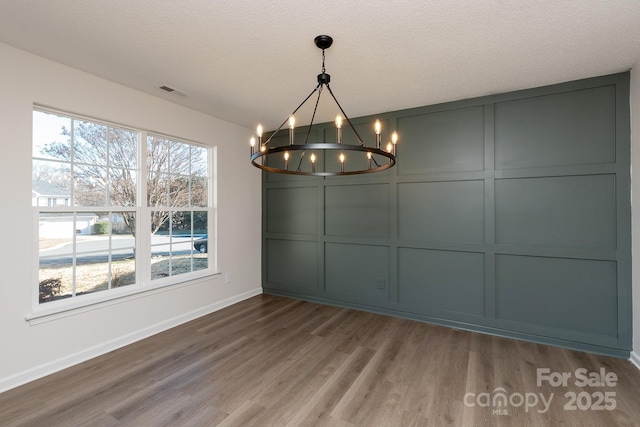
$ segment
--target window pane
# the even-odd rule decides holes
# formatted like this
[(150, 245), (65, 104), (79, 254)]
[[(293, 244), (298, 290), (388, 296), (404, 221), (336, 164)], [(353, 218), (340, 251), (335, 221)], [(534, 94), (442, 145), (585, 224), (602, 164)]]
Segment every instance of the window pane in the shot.
[(95, 123), (79, 120), (74, 120), (73, 147), (73, 163), (81, 163), (89, 165), (106, 165), (107, 161), (107, 126)]
[(135, 267), (135, 252), (131, 249), (127, 252), (123, 252), (124, 258), (116, 261), (114, 256), (111, 268), (111, 288), (117, 288), (135, 284), (136, 280)]
[(136, 170), (111, 168), (109, 171), (109, 181), (110, 179), (109, 191), (110, 205), (112, 206), (135, 207), (137, 203), (137, 195)]
[(108, 289), (109, 281), (109, 255), (111, 247), (111, 224), (109, 212), (97, 212), (93, 213), (76, 213), (76, 227), (77, 233), (75, 254), (76, 252), (76, 295), (80, 295)]
[(195, 146), (191, 146), (191, 174), (196, 176), (203, 177), (208, 177), (208, 149), (201, 147)]
[(32, 206), (69, 206), (71, 199), (71, 182), (70, 165), (66, 163), (38, 160), (34, 160), (32, 164)]
[(100, 291), (108, 290), (109, 269), (109, 251), (100, 251), (87, 254), (79, 253), (76, 258), (76, 295), (81, 295)]
[(208, 213), (205, 211), (197, 211), (193, 213), (194, 242), (193, 271), (205, 269), (208, 267), (208, 255), (210, 247), (209, 242), (207, 226), (208, 222), (207, 223)]
[(191, 176), (191, 189), (190, 193), (191, 199), (191, 206), (196, 207), (208, 207), (208, 192), (207, 185), (208, 181), (207, 178), (200, 177), (196, 176)]
[(39, 225), (38, 230), (39, 236), (39, 302), (47, 302), (70, 296), (73, 291), (73, 269), (74, 217), (72, 213), (44, 213), (39, 215)]
[(169, 146), (170, 166), (169, 171), (173, 174), (178, 174), (188, 176), (190, 172), (191, 153), (190, 149), (191, 145), (174, 141), (170, 141)]
[(111, 252), (112, 256), (111, 275), (111, 288), (115, 288), (134, 284), (136, 280), (135, 251), (135, 213), (131, 212), (111, 212), (111, 227), (112, 231), (111, 240)]
[(75, 232), (74, 223), (74, 218), (73, 213), (41, 213), (39, 216), (38, 233), (39, 239), (39, 250), (41, 256), (50, 255), (55, 249), (55, 253), (73, 254), (73, 241)]
[(76, 253), (81, 254), (97, 252), (108, 251), (110, 246), (110, 222), (108, 212), (98, 212), (94, 213), (76, 213), (76, 230), (77, 236), (76, 249)]
[(176, 207), (184, 207), (188, 206), (189, 202), (189, 179), (184, 176), (171, 176), (170, 187), (170, 193), (169, 195), (170, 205)]
[(193, 220), (194, 234), (207, 234), (208, 215), (208, 211), (193, 211)]
[(169, 223), (170, 211), (152, 211), (151, 214), (151, 223), (152, 243), (153, 241), (153, 237), (157, 235), (164, 235), (168, 236), (169, 232)]
[[(112, 229), (114, 234), (123, 235), (127, 235), (132, 238), (135, 234), (136, 226), (136, 220), (134, 212), (113, 212), (111, 222), (112, 220)], [(131, 247), (135, 246), (132, 242)]]
[(137, 132), (111, 127), (109, 130), (109, 162), (111, 167), (115, 167), (127, 169), (136, 169), (137, 165), (137, 150), (138, 134)]
[(169, 253), (153, 253), (151, 260), (151, 280), (162, 279), (170, 276), (170, 271), (171, 259)]
[(107, 176), (107, 168), (90, 165), (75, 165), (73, 170), (74, 174), (74, 205), (90, 207), (95, 206), (106, 206)]
[(70, 161), (71, 155), (70, 133), (71, 127), (71, 119), (53, 114), (37, 111), (33, 111), (33, 157), (38, 158), (63, 160)]
[(169, 175), (162, 173), (152, 173), (147, 175), (147, 206), (152, 207), (168, 207), (169, 180)]
[(190, 211), (176, 211), (178, 212), (173, 212), (171, 224), (172, 231), (172, 235), (175, 237), (179, 236), (182, 237), (186, 236), (189, 237), (191, 236), (191, 220), (192, 216)]
[(51, 255), (40, 258), (39, 271), (39, 302), (44, 303), (72, 296), (73, 290), (73, 259), (71, 256), (57, 255)]
[(168, 141), (162, 138), (151, 135), (148, 135), (147, 140), (147, 168), (149, 171), (160, 172), (167, 172), (169, 161)]
[(171, 253), (172, 257), (171, 272), (171, 276), (187, 273), (192, 271), (192, 247), (193, 243), (192, 228), (192, 213), (189, 211), (173, 212), (171, 224), (172, 226), (172, 240)]
[(153, 211), (151, 214), (151, 225), (152, 229), (150, 238), (151, 242), (151, 278), (152, 280), (170, 276), (170, 264), (171, 242), (169, 225), (170, 211)]

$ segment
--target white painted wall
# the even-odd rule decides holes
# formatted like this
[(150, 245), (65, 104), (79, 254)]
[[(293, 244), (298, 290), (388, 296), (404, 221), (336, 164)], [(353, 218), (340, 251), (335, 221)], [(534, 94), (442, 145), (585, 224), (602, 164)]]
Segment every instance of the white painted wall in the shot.
[(632, 311), (633, 315), (633, 351), (630, 357), (640, 369), (640, 207), (640, 163), (640, 60), (631, 71), (630, 86), (631, 120), (631, 175), (632, 231), (632, 257), (633, 307)]
[[(2, 233), (0, 248), (0, 392), (141, 338), (260, 292), (260, 265), (261, 183), (259, 170), (249, 165), (247, 143), (252, 131), (16, 49), (0, 43), (0, 181), (4, 198), (0, 210), (0, 229)], [(34, 103), (217, 146), (218, 164), (218, 266), (223, 275), (193, 282), (188, 286), (180, 286), (60, 319), (32, 326), (24, 318), (31, 313), (33, 267), (35, 250), (31, 198), (31, 159), (32, 109)], [(232, 272), (232, 284), (224, 284), (225, 272)]]

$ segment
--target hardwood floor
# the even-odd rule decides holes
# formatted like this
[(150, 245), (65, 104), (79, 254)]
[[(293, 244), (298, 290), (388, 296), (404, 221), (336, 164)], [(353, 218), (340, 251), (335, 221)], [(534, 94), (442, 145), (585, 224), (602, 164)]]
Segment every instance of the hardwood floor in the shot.
[[(121, 349), (12, 390), (0, 394), (0, 426), (353, 426), (626, 426), (640, 426), (640, 372), (629, 361), (463, 331), (401, 319), (274, 296), (260, 295)], [(581, 368), (588, 374), (603, 370), (617, 374), (616, 385), (579, 387)], [(548, 368), (552, 379), (564, 372), (572, 374), (565, 386), (553, 387), (547, 380), (537, 386), (537, 368)], [(565, 405), (572, 406), (570, 393), (575, 393), (575, 410), (565, 409)], [(546, 411), (542, 400), (551, 401)], [(613, 410), (601, 409), (615, 405)]]

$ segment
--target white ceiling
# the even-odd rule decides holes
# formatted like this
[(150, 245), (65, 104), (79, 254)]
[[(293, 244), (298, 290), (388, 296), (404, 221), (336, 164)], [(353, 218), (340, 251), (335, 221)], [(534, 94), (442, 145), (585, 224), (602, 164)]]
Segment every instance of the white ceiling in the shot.
[[(250, 128), (261, 122), (268, 128), (277, 127), (314, 87), (321, 65), (321, 53), (313, 44), (314, 36), (325, 33), (334, 37), (334, 45), (326, 51), (326, 71), (332, 75), (331, 87), (349, 116), (354, 117), (630, 70), (640, 57), (640, 0), (375, 0), (359, 1), (337, 0), (314, 1), (304, 0), (179, 0), (93, 0), (0, 0), (0, 41), (68, 65)], [(318, 122), (332, 120), (335, 113), (326, 93)], [(166, 84), (189, 94), (184, 98), (166, 94), (157, 88)]]

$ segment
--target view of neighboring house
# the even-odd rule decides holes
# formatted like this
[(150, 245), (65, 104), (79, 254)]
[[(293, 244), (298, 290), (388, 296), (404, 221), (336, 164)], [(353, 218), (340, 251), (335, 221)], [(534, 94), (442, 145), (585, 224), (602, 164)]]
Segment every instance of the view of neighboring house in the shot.
[(32, 206), (46, 206), (50, 207), (61, 206), (69, 206), (71, 197), (70, 190), (54, 183), (40, 180), (34, 180), (32, 184)]

